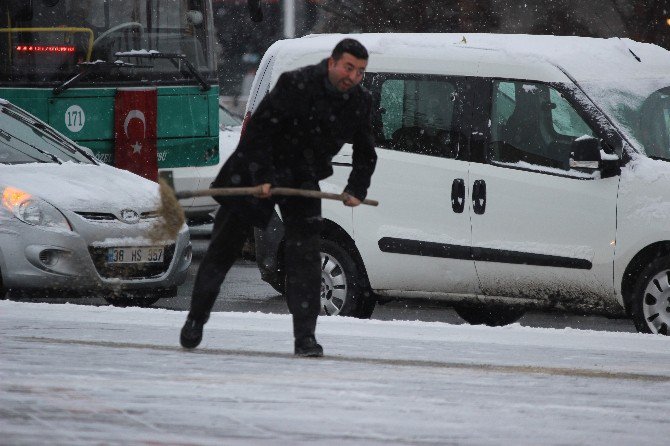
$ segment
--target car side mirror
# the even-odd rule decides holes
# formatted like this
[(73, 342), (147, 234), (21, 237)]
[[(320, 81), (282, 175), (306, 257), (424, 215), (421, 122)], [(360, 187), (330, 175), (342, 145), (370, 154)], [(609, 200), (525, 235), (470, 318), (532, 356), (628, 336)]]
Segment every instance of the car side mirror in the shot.
[(571, 148), (571, 156), (569, 162), (570, 168), (587, 169), (591, 169), (595, 170), (600, 168), (601, 156), (600, 152), (601, 144), (598, 139), (588, 136), (583, 136), (573, 141)]

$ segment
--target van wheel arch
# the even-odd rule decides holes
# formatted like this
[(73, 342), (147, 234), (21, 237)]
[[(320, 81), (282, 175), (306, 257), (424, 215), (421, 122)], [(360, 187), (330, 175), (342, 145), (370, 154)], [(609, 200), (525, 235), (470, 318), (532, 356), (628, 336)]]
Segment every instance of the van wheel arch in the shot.
[[(362, 282), (359, 288), (362, 299), (357, 305), (354, 311), (348, 315), (360, 318), (370, 318), (376, 304), (376, 297), (372, 292), (363, 260), (353, 240), (345, 230), (331, 220), (324, 219), (321, 235), (321, 239), (333, 243), (342, 249), (349, 256), (359, 270), (360, 278)], [(285, 282), (286, 278), (284, 258), (283, 254), (284, 240), (279, 245), (278, 271), (282, 282), (270, 285), (281, 294), (285, 294)]]
[(356, 304), (356, 308), (348, 315), (360, 318), (370, 318), (376, 304), (376, 298), (372, 292), (364, 262), (356, 246), (354, 241), (345, 230), (335, 223), (330, 220), (324, 219), (321, 238), (331, 242), (342, 248), (355, 264), (359, 274), (359, 278), (361, 282), (358, 287), (359, 300)]
[(365, 277), (366, 284), (369, 288), (369, 283), (367, 277), (367, 272), (361, 256), (357, 248), (356, 248), (354, 240), (350, 237), (348, 233), (338, 225), (330, 220), (324, 219), (323, 222), (323, 227), (321, 237), (323, 239), (329, 240), (339, 245), (346, 250), (352, 257), (355, 262), (360, 266), (361, 270)]
[(631, 260), (627, 266), (623, 275), (621, 287), (626, 314), (632, 315), (632, 303), (634, 287), (643, 271), (655, 260), (658, 258), (670, 255), (670, 241), (663, 241), (651, 244), (639, 251)]

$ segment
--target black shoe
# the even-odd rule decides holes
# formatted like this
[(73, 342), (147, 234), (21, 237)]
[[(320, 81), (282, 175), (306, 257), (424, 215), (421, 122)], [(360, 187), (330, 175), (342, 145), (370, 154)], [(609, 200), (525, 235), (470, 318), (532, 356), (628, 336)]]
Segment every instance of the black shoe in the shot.
[(323, 350), (322, 345), (318, 344), (314, 336), (310, 336), (302, 338), (295, 340), (295, 348), (294, 353), (296, 356), (307, 357), (319, 357), (323, 356)]
[(187, 319), (181, 331), (180, 340), (182, 347), (188, 349), (192, 349), (198, 346), (202, 340), (203, 326), (204, 324), (193, 319)]

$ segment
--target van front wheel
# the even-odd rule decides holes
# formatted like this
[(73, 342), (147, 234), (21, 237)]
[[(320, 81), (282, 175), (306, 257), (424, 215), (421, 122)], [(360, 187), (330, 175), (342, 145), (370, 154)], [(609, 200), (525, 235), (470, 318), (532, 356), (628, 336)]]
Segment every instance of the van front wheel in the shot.
[(457, 314), (468, 323), (472, 325), (502, 326), (510, 324), (515, 322), (523, 316), (525, 312), (523, 309), (501, 305), (483, 304), (462, 304), (454, 307)]
[(658, 258), (648, 265), (642, 272), (635, 285), (632, 296), (631, 309), (633, 320), (639, 332), (669, 335), (668, 330), (670, 323), (670, 256)]
[(320, 249), (321, 263), (321, 307), (324, 313), (328, 315), (352, 316), (360, 318), (370, 318), (374, 309), (375, 303), (374, 297), (369, 289), (363, 272), (360, 267), (346, 250), (331, 240), (322, 240)]

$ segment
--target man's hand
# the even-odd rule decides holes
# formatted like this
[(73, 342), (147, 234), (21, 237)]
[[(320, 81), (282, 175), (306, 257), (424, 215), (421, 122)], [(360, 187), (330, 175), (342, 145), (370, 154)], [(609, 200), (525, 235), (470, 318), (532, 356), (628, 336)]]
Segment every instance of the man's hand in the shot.
[(361, 204), (361, 200), (345, 192), (342, 194), (344, 197), (343, 202), (345, 206), (354, 207), (355, 207)]
[(255, 194), (256, 197), (264, 199), (269, 198), (272, 196), (271, 191), (271, 184), (269, 183), (265, 183), (260, 185), (261, 190), (259, 194)]

